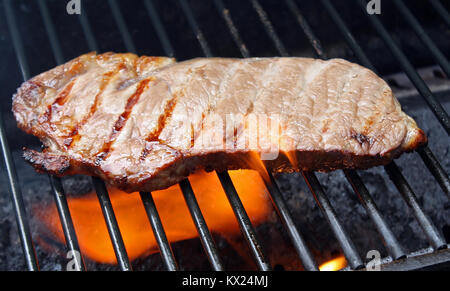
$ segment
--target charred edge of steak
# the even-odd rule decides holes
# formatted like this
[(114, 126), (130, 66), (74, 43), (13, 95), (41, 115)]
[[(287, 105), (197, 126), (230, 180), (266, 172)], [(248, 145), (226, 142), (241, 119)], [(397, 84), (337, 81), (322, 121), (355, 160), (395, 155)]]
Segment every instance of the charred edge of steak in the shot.
[[(243, 169), (250, 169), (259, 170), (252, 161), (252, 153), (240, 151), (232, 152), (214, 152), (203, 155), (197, 155), (185, 157), (180, 156), (172, 162), (157, 170), (156, 174), (142, 173), (137, 176), (118, 176), (102, 171), (101, 167), (96, 167), (88, 162), (72, 159), (68, 156), (44, 152), (39, 152), (29, 149), (24, 149), (24, 158), (39, 172), (44, 172), (59, 176), (74, 174), (83, 174), (100, 177), (105, 180), (111, 185), (119, 188), (127, 192), (144, 191), (152, 191), (164, 189), (179, 182), (195, 171), (201, 169), (209, 171), (214, 170), (221, 171)], [(268, 169), (272, 172), (318, 171), (327, 172), (342, 168), (359, 169), (365, 169), (376, 166), (386, 165), (406, 151), (411, 151), (428, 143), (425, 134), (420, 130), (415, 139), (409, 142), (405, 148), (401, 146), (383, 155), (358, 155), (348, 152), (335, 150), (331, 151), (297, 151), (289, 153), (295, 155), (298, 165), (292, 166), (286, 154), (280, 153), (275, 160), (264, 162)]]
[(34, 150), (26, 148), (23, 148), (24, 151), (23, 154), (24, 159), (32, 165), (38, 172), (43, 173), (50, 173), (59, 176), (65, 175), (69, 170), (71, 168), (71, 164), (70, 160), (67, 156), (49, 153), (42, 152), (38, 152)]
[(422, 129), (418, 128), (417, 131), (418, 131), (416, 136), (414, 139), (410, 140), (406, 147), (405, 146), (402, 150), (405, 152), (410, 152), (419, 148), (427, 146), (428, 142), (428, 139), (426, 135)]

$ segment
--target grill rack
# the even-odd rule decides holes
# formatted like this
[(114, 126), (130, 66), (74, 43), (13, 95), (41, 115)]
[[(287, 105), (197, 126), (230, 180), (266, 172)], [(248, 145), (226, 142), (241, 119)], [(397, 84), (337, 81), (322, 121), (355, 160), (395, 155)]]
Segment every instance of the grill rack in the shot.
[[(7, 173), (13, 205), (26, 264), (29, 270), (40, 270), (34, 248), (23, 199), (2, 119), (0, 117), (0, 142)], [(433, 255), (448, 259), (448, 251), (439, 251), (447, 248), (447, 244), (431, 221), (422, 210), (412, 189), (394, 162), (385, 167), (386, 172), (413, 213), (433, 249)], [(448, 133), (450, 128), (448, 115), (441, 105), (391, 37), (378, 17), (366, 15), (371, 24), (396, 58), (407, 75)], [(355, 270), (365, 268), (353, 244), (342, 225), (314, 173), (310, 172), (302, 172), (303, 176), (324, 216), (327, 220), (339, 243), (351, 269)], [(378, 231), (391, 257), (398, 262), (407, 257), (404, 251), (385, 222), (370, 194), (355, 170), (344, 170), (345, 175)], [(259, 269), (270, 270), (270, 265), (258, 240), (252, 225), (227, 172), (222, 172), (217, 174), (237, 219), (242, 232), (248, 243)], [(270, 181), (264, 180), (274, 205), (306, 270), (318, 270), (317, 265), (292, 218), (289, 210), (272, 175), (269, 172)], [(92, 178), (105, 219), (119, 266), (121, 270), (132, 270), (130, 264), (105, 184), (101, 179)], [(214, 270), (224, 270), (219, 255), (188, 180), (186, 179), (179, 184), (208, 258)], [(178, 270), (177, 264), (166, 236), (151, 193), (140, 193), (165, 266), (169, 270)], [(60, 178), (49, 176), (51, 186), (63, 229), (68, 250), (80, 252), (75, 230), (71, 219), (70, 212)], [(449, 65), (445, 57), (428, 37), (402, 0), (393, 1), (401, 14), (426, 46), (448, 77)], [(27, 80), (30, 76), (27, 59), (10, 0), (4, 0), (7, 23), (23, 79)], [(342, 34), (346, 42), (363, 65), (376, 72), (374, 67), (354, 38), (330, 0), (321, 0), (321, 3)], [(417, 151), (427, 167), (446, 195), (450, 197), (450, 178), (429, 148), (425, 147)], [(53, 24), (45, 0), (38, 0), (40, 10), (56, 62), (60, 64), (64, 62), (63, 53)], [(296, 18), (300, 27), (307, 37), (319, 58), (326, 59), (322, 46), (293, 0), (286, 0), (286, 5)], [(281, 56), (288, 56), (287, 51), (263, 8), (257, 0), (251, 0), (251, 4), (257, 13), (264, 28)], [(169, 56), (174, 56), (174, 51), (164, 27), (151, 0), (144, 0), (145, 6), (165, 52)], [(224, 19), (231, 34), (243, 57), (251, 56), (222, 0), (214, 0), (214, 4)], [(181, 0), (179, 4), (206, 57), (211, 57), (212, 53), (187, 1)], [(107, 0), (127, 50), (136, 53), (135, 46), (116, 0)], [(85, 11), (81, 12), (79, 19), (89, 47), (92, 51), (97, 51), (98, 47)], [(429, 1), (445, 23), (450, 26), (449, 14), (438, 0)], [(73, 256), (80, 270), (86, 270), (82, 257)], [(365, 13), (366, 0), (355, 0)], [(421, 268), (420, 263), (414, 268)]]

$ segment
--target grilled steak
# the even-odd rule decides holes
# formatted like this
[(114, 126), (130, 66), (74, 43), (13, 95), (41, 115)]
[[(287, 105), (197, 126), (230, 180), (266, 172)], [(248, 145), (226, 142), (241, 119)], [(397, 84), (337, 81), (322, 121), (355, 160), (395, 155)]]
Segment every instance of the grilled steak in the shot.
[(89, 53), (41, 74), (22, 84), (13, 98), (13, 112), (20, 128), (40, 138), (46, 147), (40, 152), (25, 148), (23, 157), (38, 170), (60, 176), (79, 173), (98, 176), (126, 191), (150, 191), (165, 188), (178, 182), (197, 169), (216, 170), (247, 168), (252, 167), (248, 157), (255, 154), (266, 154), (268, 167), (273, 171), (288, 171), (309, 170), (328, 171), (341, 168), (364, 168), (386, 164), (403, 152), (413, 150), (426, 142), (426, 137), (415, 121), (404, 113), (387, 84), (368, 69), (341, 59), (334, 59), (326, 61), (306, 58), (259, 58), (241, 59), (201, 58), (177, 63), (171, 58), (108, 53), (99, 55)]

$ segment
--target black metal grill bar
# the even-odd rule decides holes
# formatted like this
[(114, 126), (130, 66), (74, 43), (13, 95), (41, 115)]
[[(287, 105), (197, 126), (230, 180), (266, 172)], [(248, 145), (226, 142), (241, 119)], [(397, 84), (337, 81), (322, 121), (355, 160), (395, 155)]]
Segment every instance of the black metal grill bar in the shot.
[(342, 19), (339, 14), (333, 6), (330, 1), (326, 0), (321, 0), (328, 13), (341, 32), (342, 35), (345, 39), (347, 43), (353, 51), (362, 64), (376, 73), (376, 70), (359, 45), (354, 37), (350, 32), (346, 25)]
[[(394, 161), (391, 164), (385, 167), (388, 174), (407, 204), (412, 210), (415, 216), (433, 247), (438, 248), (443, 248), (444, 241), (434, 226), (424, 213), (418, 204), (412, 189), (398, 168)], [(430, 150), (426, 147), (418, 151), (424, 162), (438, 181), (445, 193), (448, 192), (448, 176), (439, 164)], [(329, 1), (330, 0), (323, 0), (325, 7), (331, 15), (333, 19), (340, 19), (340, 17), (335, 9)], [(343, 35), (349, 35), (352, 39), (353, 37), (347, 28), (341, 19), (339, 26), (338, 27)], [(365, 58), (365, 55), (360, 48), (356, 41), (352, 42), (349, 42), (350, 47), (356, 51), (360, 51)], [(371, 62), (367, 58), (361, 59), (361, 60), (365, 66), (375, 69)]]
[(7, 175), (9, 182), (11, 197), (19, 234), (26, 263), (28, 270), (33, 271), (38, 271), (39, 269), (37, 258), (34, 248), (25, 207), (21, 190), (19, 184), (15, 167), (10, 151), (6, 136), (6, 134), (3, 123), (3, 117), (0, 115), (0, 139), (2, 154), (5, 163)]
[(263, 26), (269, 36), (274, 44), (279, 53), (281, 57), (287, 57), (288, 53), (283, 43), (282, 43), (275, 30), (266, 13), (260, 4), (257, 0), (251, 0), (251, 2), (260, 19), (263, 24)]
[[(17, 224), (19, 236), (20, 238), (25, 260), (28, 270), (33, 271), (39, 270), (38, 261), (34, 248), (30, 229), (22, 194), (19, 183), (16, 170), (7, 139), (2, 117), (0, 113), (0, 141), (2, 153), (6, 168), (7, 177), (9, 182), (11, 198)], [(23, 44), (18, 30), (14, 13), (10, 0), (4, 0), (6, 19), (9, 30), (22, 74), (25, 79), (29, 71), (28, 66), (25, 56)]]
[(245, 44), (242, 40), (237, 29), (232, 20), (228, 9), (226, 9), (222, 0), (214, 0), (214, 2), (215, 6), (218, 11), (218, 13), (222, 15), (232, 35), (235, 42), (243, 57), (247, 58), (250, 57), (249, 51), (248, 50)]
[(343, 251), (349, 265), (353, 269), (359, 269), (365, 267), (353, 243), (340, 222), (337, 217), (335, 210), (333, 208), (317, 178), (313, 172), (302, 172), (306, 182), (312, 193), (319, 207), (323, 213), (339, 243)]
[(202, 49), (202, 50), (206, 57), (212, 57), (212, 53), (209, 46), (206, 41), (206, 40), (196, 21), (189, 5), (186, 1), (180, 1), (177, 3), (179, 3), (183, 11), (186, 16), (187, 20), (197, 39)]
[(29, 66), (25, 54), (23, 43), (16, 21), (16, 17), (11, 4), (11, 0), (4, 0), (6, 19), (11, 38), (13, 42), (13, 46), (16, 53), (17, 60), (19, 65), (23, 80), (27, 80), (29, 77)]
[(66, 244), (69, 251), (72, 252), (72, 259), (75, 264), (77, 270), (81, 271), (85, 271), (86, 269), (84, 261), (80, 251), (80, 247), (78, 241), (67, 201), (61, 179), (50, 175), (48, 175), (53, 192), (54, 197), (59, 215), (60, 220), (65, 238)]
[[(236, 191), (228, 172), (216, 172), (217, 174), (239, 224), (241, 231), (249, 245), (251, 251), (255, 259), (260, 270), (271, 270), (270, 264), (265, 254), (256, 237), (256, 234), (249, 218)], [(213, 57), (209, 46), (200, 29), (189, 5), (186, 1), (179, 1), (182, 9), (186, 16), (189, 23), (201, 46), (203, 52), (206, 57)]]
[(418, 149), (417, 151), (421, 157), (424, 163), (436, 179), (440, 185), (445, 194), (450, 198), (450, 182), (448, 174), (445, 172), (434, 155), (428, 147), (423, 147), (425, 148)]
[(447, 247), (445, 241), (439, 233), (436, 228), (420, 207), (417, 201), (417, 199), (413, 191), (404, 178), (397, 166), (393, 162), (385, 167), (386, 171), (391, 179), (394, 183), (403, 197), (405, 201), (413, 212), (414, 215), (419, 224), (422, 228), (428, 240), (434, 249), (443, 249)]
[(378, 33), (394, 56), (399, 62), (403, 69), (419, 92), (442, 125), (448, 134), (450, 134), (450, 118), (448, 114), (420, 76), (392, 38), (389, 33), (379, 19), (377, 15), (369, 15), (366, 11), (366, 0), (356, 0), (371, 24)]
[[(261, 175), (270, 194), (271, 199), (278, 214), (282, 222), (285, 226), (293, 244), (302, 262), (303, 266), (306, 270), (314, 271), (318, 269), (317, 265), (301, 234), (296, 227), (291, 214), (277, 185), (275, 180), (270, 172), (266, 170), (269, 179), (265, 178), (265, 174)], [(221, 0), (215, 0), (214, 2), (218, 11), (223, 17), (234, 39), (236, 44), (239, 48), (243, 57), (249, 57), (251, 56), (245, 45), (242, 41), (238, 31), (234, 24), (228, 11)]]
[(142, 200), (154, 234), (159, 249), (161, 254), (162, 259), (168, 271), (177, 271), (178, 267), (169, 242), (166, 235), (158, 212), (152, 196), (152, 193), (148, 192), (140, 192), (141, 201)]
[(251, 252), (255, 259), (259, 269), (265, 271), (271, 270), (270, 263), (265, 254), (256, 236), (255, 231), (232, 182), (228, 172), (217, 173), (217, 174), (235, 215), (238, 221), (241, 230), (250, 247)]
[(402, 0), (394, 0), (394, 4), (397, 6), (399, 11), (416, 33), (418, 37), (419, 37), (429, 50), (436, 61), (440, 66), (449, 79), (450, 77), (450, 65), (447, 59), (440, 50), (434, 43), (428, 35), (424, 30), (416, 18)]
[(429, 0), (429, 1), (436, 11), (441, 17), (448, 27), (450, 28), (450, 15), (443, 5), (441, 4), (439, 0)]
[(179, 183), (179, 186), (182, 191), (185, 200), (197, 230), (204, 249), (212, 266), (215, 271), (223, 271), (224, 269), (223, 265), (220, 259), (216, 246), (207, 226), (206, 222), (202, 214), (190, 183), (187, 178)]
[[(331, 227), (340, 245), (349, 264), (352, 269), (358, 269), (363, 267), (364, 265), (353, 243), (337, 218), (336, 214), (323, 189), (313, 172), (301, 172), (312, 193), (319, 207), (322, 211)], [(271, 40), (281, 42), (275, 47), (285, 47), (282, 43), (261, 5), (256, 0), (252, 0), (254, 7), (257, 11), (261, 21), (266, 29), (267, 33), (272, 34)], [(287, 52), (278, 50), (281, 56), (288, 56)], [(324, 57), (323, 52), (317, 49), (316, 52), (319, 56)], [(311, 30), (305, 33), (310, 37), (314, 35)], [(301, 25), (308, 30), (309, 26)], [(319, 43), (316, 38), (313, 42)], [(296, 14), (301, 17), (300, 13)], [(303, 18), (302, 21), (306, 23)]]
[[(447, 267), (450, 260), (450, 251), (446, 250), (434, 251), (427, 249), (423, 249), (415, 252), (406, 258), (397, 261), (389, 262), (385, 263), (380, 266), (380, 271), (439, 271), (446, 270), (446, 265)], [(364, 269), (360, 271), (365, 271), (368, 269)]]
[[(377, 74), (377, 70), (358, 44), (350, 31), (334, 7), (329, 0), (322, 0), (322, 2), (327, 11), (337, 26), (341, 33), (345, 38), (349, 46), (353, 51), (362, 64)], [(450, 193), (450, 181), (448, 175), (434, 155), (429, 148), (426, 146), (422, 148), (417, 150), (424, 162), (439, 184), (445, 193)]]
[(49, 38), (52, 51), (56, 61), (58, 65), (63, 63), (64, 59), (62, 51), (58, 37), (55, 31), (55, 28), (50, 16), (46, 2), (46, 0), (38, 0), (39, 9), (40, 9), (44, 24), (47, 34)]
[(390, 229), (381, 215), (376, 205), (364, 184), (359, 176), (355, 170), (344, 170), (345, 175), (349, 182), (352, 186), (354, 191), (357, 195), (359, 199), (374, 223), (378, 231), (381, 235), (384, 243), (387, 248), (389, 253), (395, 261), (396, 260), (405, 257), (405, 253), (403, 249), (400, 245)]
[[(380, 214), (377, 207), (364, 184), (355, 170), (345, 170), (344, 173), (353, 188), (377, 229), (382, 238), (384, 243), (390, 254), (394, 259), (397, 259), (405, 256), (405, 253)], [(327, 58), (325, 53), (321, 48), (321, 41), (315, 36), (310, 27), (293, 1), (287, 0), (288, 5), (298, 20), (301, 27), (307, 36), (316, 53), (320, 58), (325, 59)], [(352, 39), (351, 35), (349, 38)]]
[(78, 15), (81, 27), (82, 27), (83, 33), (86, 39), (87, 45), (88, 43), (88, 48), (92, 51), (98, 51), (99, 48), (95, 37), (92, 31), (91, 26), (83, 5), (81, 7), (81, 13)]
[(310, 26), (306, 20), (293, 0), (286, 0), (286, 3), (289, 8), (294, 15), (298, 23), (307, 37), (310, 43), (313, 47), (314, 48), (314, 52), (318, 57), (322, 59), (326, 59), (328, 58), (322, 47), (321, 43), (315, 35), (312, 30)]
[(158, 14), (155, 9), (153, 4), (151, 0), (144, 0), (144, 3), (146, 7), (151, 21), (153, 26), (157, 33), (158, 37), (159, 38), (164, 51), (165, 51), (167, 56), (169, 56), (173, 57), (174, 55), (174, 50), (169, 40), (166, 32), (164, 26), (163, 26)]
[(116, 1), (117, 0), (108, 0), (108, 2), (114, 18), (117, 24), (119, 31), (124, 42), (126, 48), (128, 52), (136, 53), (136, 49), (133, 41), (130, 34), (125, 21), (120, 10), (120, 8)]
[(101, 179), (96, 177), (91, 177), (99, 200), (101, 209), (104, 217), (111, 240), (113, 247), (119, 266), (122, 271), (131, 271), (131, 266), (119, 228), (114, 212), (106, 187), (104, 183)]
[(298, 230), (293, 219), (289, 209), (284, 199), (272, 174), (268, 172), (269, 181), (263, 178), (266, 186), (269, 191), (272, 201), (282, 222), (285, 226), (293, 244), (301, 260), (303, 266), (305, 270), (312, 271), (317, 271), (319, 270), (316, 262), (314, 258), (306, 244), (304, 238)]

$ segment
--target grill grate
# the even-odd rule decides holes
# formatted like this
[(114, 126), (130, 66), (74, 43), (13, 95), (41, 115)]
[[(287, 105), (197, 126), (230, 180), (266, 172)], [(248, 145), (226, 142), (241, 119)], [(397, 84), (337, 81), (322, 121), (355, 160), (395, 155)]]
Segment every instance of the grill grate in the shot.
[[(24, 204), (2, 119), (0, 117), (0, 140), (10, 187), (10, 190), (26, 263), (29, 270), (38, 270), (39, 268), (25, 211)], [(371, 24), (380, 36), (444, 128), (449, 133), (449, 118), (446, 112), (387, 31), (377, 16), (368, 16)], [(364, 265), (353, 244), (339, 220), (315, 174), (311, 172), (304, 172), (303, 176), (339, 243), (351, 269), (362, 269)], [(405, 253), (379, 211), (369, 192), (355, 170), (344, 170), (345, 175), (378, 231), (389, 253), (394, 260), (405, 259)], [(242, 232), (260, 270), (270, 270), (271, 267), (227, 171), (217, 174), (237, 219)], [(447, 249), (445, 241), (420, 206), (412, 189), (393, 161), (385, 170), (412, 211), (432, 247), (436, 250)], [(275, 208), (281, 219), (306, 270), (319, 270), (295, 223), (273, 176), (269, 173), (269, 181), (264, 180)], [(189, 181), (186, 179), (179, 184), (190, 212), (206, 254), (214, 270), (224, 270), (223, 265), (216, 247), (197, 202)], [(92, 180), (96, 190), (119, 265), (122, 270), (132, 270), (104, 181), (94, 177)], [(168, 270), (178, 270), (177, 264), (166, 236), (151, 193), (141, 192), (140, 196), (144, 205), (164, 263)], [(57, 177), (49, 176), (50, 182), (64, 233), (68, 250), (73, 251), (80, 251), (61, 180)], [(18, 28), (10, 0), (4, 0), (7, 23), (23, 79), (27, 80), (30, 76), (23, 43)], [(419, 23), (401, 0), (396, 0), (394, 3), (405, 19), (421, 39), (447, 75), (450, 71), (448, 61), (422, 29)], [(361, 63), (376, 72), (375, 68), (365, 54), (330, 1), (322, 0), (321, 3)], [(448, 175), (439, 163), (429, 148), (417, 150), (424, 163), (446, 194), (450, 197), (450, 181)], [(45, 0), (39, 0), (39, 6), (54, 57), (58, 64), (64, 63), (63, 53)], [(293, 14), (319, 58), (327, 58), (318, 39), (293, 0), (286, 0), (286, 5)], [(144, 0), (145, 6), (166, 55), (174, 57), (174, 50), (165, 29), (151, 0)], [(258, 0), (251, 0), (252, 7), (257, 13), (262, 25), (281, 56), (288, 56), (287, 51), (266, 13)], [(250, 57), (250, 53), (222, 0), (214, 0), (214, 5), (222, 16), (233, 38), (243, 57)], [(213, 56), (207, 41), (198, 24), (188, 2), (181, 0), (179, 4), (206, 57)], [(136, 53), (136, 48), (116, 0), (107, 0), (126, 48), (130, 52)], [(85, 12), (83, 10), (79, 19), (90, 50), (97, 51), (98, 46)], [(438, 0), (432, 0), (431, 3), (445, 22), (450, 23), (449, 15)], [(433, 255), (448, 261), (448, 251), (440, 252), (436, 251)], [(80, 270), (85, 270), (84, 261), (75, 257)], [(420, 263), (410, 261), (410, 268), (421, 268)], [(356, 0), (365, 13), (365, 0)]]
[(215, 245), (200, 209), (192, 188), (187, 178), (179, 183), (179, 185), (183, 193), (185, 200), (197, 229), (203, 246), (212, 266), (214, 270), (218, 271), (225, 270), (222, 264), (217, 250)]
[(171, 248), (166, 236), (155, 204), (151, 193), (146, 193), (144, 192), (140, 194), (143, 202), (155, 236), (164, 264), (169, 271), (174, 271), (178, 269), (177, 263), (176, 262)]

